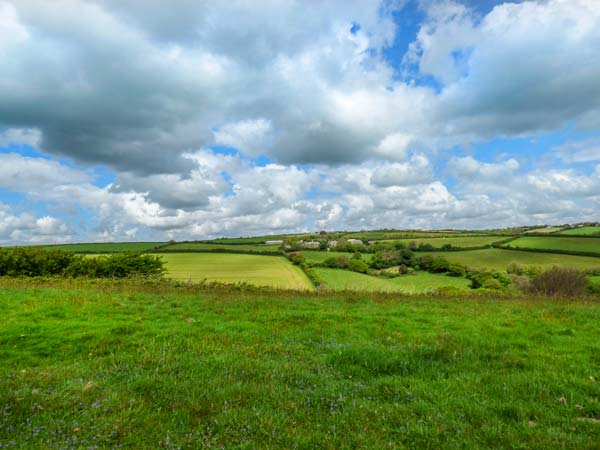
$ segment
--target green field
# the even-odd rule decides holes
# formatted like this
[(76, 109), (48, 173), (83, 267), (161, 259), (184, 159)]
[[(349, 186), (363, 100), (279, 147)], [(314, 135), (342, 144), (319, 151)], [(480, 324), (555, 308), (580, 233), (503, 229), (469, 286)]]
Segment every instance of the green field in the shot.
[(240, 244), (262, 244), (268, 240), (278, 240), (297, 239), (301, 239), (305, 237), (305, 234), (287, 234), (285, 235), (270, 235), (250, 237), (228, 238), (220, 238), (208, 241), (204, 241), (205, 243), (218, 244), (231, 244), (235, 245)]
[(596, 253), (600, 254), (600, 238), (557, 237), (539, 237), (529, 236), (520, 238), (505, 244), (506, 247), (519, 248), (553, 250), (583, 252)]
[(157, 292), (153, 294), (122, 288), (115, 290), (56, 289), (0, 288), (0, 442), (4, 448), (39, 449), (183, 448), (416, 449), (593, 449), (600, 443), (600, 327), (599, 303), (539, 301), (405, 298), (331, 294), (216, 293)]
[(203, 280), (227, 283), (246, 283), (257, 286), (268, 286), (285, 289), (313, 290), (313, 286), (303, 272), (297, 267), (293, 265), (284, 257), (217, 253), (167, 253), (161, 254), (168, 272), (166, 276), (177, 280), (198, 282)]
[(504, 271), (510, 263), (517, 263), (523, 265), (544, 267), (548, 268), (554, 266), (569, 267), (583, 270), (586, 269), (600, 269), (600, 258), (592, 257), (530, 252), (498, 249), (484, 249), (479, 250), (444, 252), (421, 252), (416, 255), (429, 254), (435, 256), (442, 256), (452, 262), (458, 262), (466, 265), (471, 268), (484, 269), (490, 269)]
[(217, 251), (221, 250), (232, 251), (243, 251), (260, 253), (263, 252), (278, 252), (279, 245), (242, 244), (213, 244), (197, 242), (187, 242), (185, 243), (175, 243), (161, 249), (161, 250), (174, 251), (178, 251), (182, 250), (187, 251)]
[(469, 289), (470, 282), (465, 278), (450, 277), (445, 275), (420, 272), (395, 278), (387, 279), (369, 275), (362, 274), (346, 270), (322, 268), (313, 268), (314, 272), (325, 282), (328, 288), (335, 290), (348, 290), (363, 291), (386, 292), (399, 292), (411, 294), (429, 292), (438, 288), (451, 286), (460, 289)]
[[(314, 264), (321, 263), (328, 258), (332, 257), (345, 256), (349, 258), (353, 257), (353, 253), (346, 252), (324, 251), (303, 251), (301, 252), (304, 257), (306, 262)], [(366, 261), (370, 261), (371, 255), (369, 254), (362, 254), (362, 259)]]
[(559, 234), (564, 235), (594, 235), (596, 234), (600, 235), (600, 227), (590, 226), (586, 227), (581, 227), (563, 231)]
[(505, 236), (459, 236), (455, 237), (420, 238), (410, 239), (388, 240), (379, 241), (383, 243), (393, 243), (400, 242), (407, 245), (414, 241), (418, 245), (422, 243), (425, 244), (429, 244), (437, 248), (440, 248), (448, 244), (455, 247), (463, 248), (487, 246), (499, 241), (501, 241), (508, 238)]
[(132, 251), (148, 251), (168, 244), (165, 242), (123, 242), (119, 243), (115, 242), (109, 243), (83, 243), (71, 244), (53, 245), (45, 246), (46, 249), (58, 249), (68, 251), (84, 253), (108, 253)]

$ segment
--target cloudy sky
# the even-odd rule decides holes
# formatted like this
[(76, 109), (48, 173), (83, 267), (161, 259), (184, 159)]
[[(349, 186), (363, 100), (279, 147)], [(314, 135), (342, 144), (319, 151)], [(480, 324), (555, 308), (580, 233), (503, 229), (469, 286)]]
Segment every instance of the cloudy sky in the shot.
[(495, 1), (491, 0), (174, 0), (0, 0), (0, 244), (121, 240), (191, 239), (314, 230), (394, 228), (492, 228), (515, 225), (600, 220), (600, 0)]

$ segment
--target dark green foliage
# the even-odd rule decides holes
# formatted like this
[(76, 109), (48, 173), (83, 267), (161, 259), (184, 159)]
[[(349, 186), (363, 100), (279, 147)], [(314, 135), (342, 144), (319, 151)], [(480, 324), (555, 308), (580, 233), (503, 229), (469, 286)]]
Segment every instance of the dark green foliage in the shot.
[(585, 273), (575, 269), (554, 267), (536, 276), (532, 281), (530, 289), (535, 293), (551, 296), (577, 297), (583, 294), (588, 289), (589, 281)]
[(403, 249), (397, 249), (389, 248), (389, 249), (375, 253), (372, 258), (370, 264), (371, 268), (376, 269), (383, 269), (404, 264), (408, 266), (413, 266), (414, 264), (413, 254), (411, 250), (402, 248)]
[(465, 275), (467, 271), (467, 266), (463, 264), (457, 263), (450, 263), (448, 267), (448, 273), (450, 276), (461, 277), (465, 276)]
[(502, 289), (506, 287), (512, 283), (511, 279), (506, 274), (499, 272), (474, 272), (469, 274), (468, 277), (471, 281), (471, 288), (476, 289), (480, 288), (495, 289)]
[(360, 259), (356, 259), (354, 258), (349, 261), (348, 265), (348, 269), (356, 272), (363, 273), (367, 273), (368, 269), (368, 265), (363, 261)]
[(333, 268), (337, 268), (339, 267), (338, 262), (336, 257), (330, 257), (326, 259), (325, 259), (322, 264), (324, 267)]
[(432, 263), (431, 266), (430, 271), (434, 273), (440, 273), (447, 272), (449, 269), (450, 264), (448, 260), (443, 257), (439, 256), (434, 258)]
[(112, 277), (120, 278), (134, 276), (153, 277), (162, 275), (165, 271), (162, 260), (158, 256), (146, 255), (135, 253), (115, 253), (108, 256), (101, 256), (90, 258), (70, 252), (58, 250), (46, 250), (42, 248), (22, 247), (23, 248), (0, 249), (0, 276), (25, 276), (29, 277), (46, 276), (91, 277), (97, 278)]
[(293, 252), (288, 254), (288, 258), (293, 264), (298, 265), (299, 265), (305, 262), (305, 259), (303, 255), (299, 252)]

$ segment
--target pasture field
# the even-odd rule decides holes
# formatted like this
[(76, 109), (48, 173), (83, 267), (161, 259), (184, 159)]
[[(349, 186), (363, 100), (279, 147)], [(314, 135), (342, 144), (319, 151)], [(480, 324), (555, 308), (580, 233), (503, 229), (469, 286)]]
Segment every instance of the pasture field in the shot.
[(565, 230), (560, 233), (562, 235), (575, 235), (573, 236), (582, 235), (600, 235), (600, 227), (590, 226), (586, 227), (581, 227), (568, 230)]
[(407, 245), (414, 241), (418, 245), (422, 243), (425, 244), (429, 244), (437, 248), (441, 248), (445, 245), (450, 245), (461, 248), (478, 247), (487, 246), (500, 241), (507, 239), (507, 236), (486, 236), (482, 235), (480, 236), (466, 236), (448, 237), (426, 238), (405, 239), (391, 240), (382, 240), (381, 243), (389, 243), (400, 242)]
[(436, 449), (445, 448), (480, 449), (596, 449), (600, 440), (600, 327), (600, 305), (596, 303), (530, 300), (447, 298), (437, 299), (352, 294), (309, 294), (266, 292), (170, 292), (146, 293), (135, 289), (99, 290), (1, 287), (0, 300), (0, 443), (4, 448), (43, 449), (179, 448), (183, 449), (212, 448)]
[(234, 245), (245, 244), (262, 244), (268, 240), (282, 240), (298, 238), (301, 239), (307, 235), (301, 234), (290, 234), (288, 235), (271, 235), (251, 237), (227, 238), (218, 238), (211, 241), (202, 241), (206, 243), (217, 244), (230, 244)]
[(582, 270), (589, 269), (600, 269), (600, 258), (593, 257), (546, 253), (542, 253), (508, 250), (494, 248), (488, 249), (446, 252), (419, 252), (417, 255), (429, 254), (433, 256), (441, 256), (452, 262), (459, 262), (471, 268), (504, 271), (510, 263), (516, 263), (528, 266), (536, 266), (548, 268), (553, 266), (568, 267)]
[[(321, 263), (327, 259), (327, 258), (341, 256), (346, 256), (350, 259), (353, 255), (353, 253), (347, 252), (325, 251), (303, 251), (301, 252), (304, 257), (306, 262), (314, 264)], [(362, 259), (366, 262), (370, 261), (372, 255), (367, 253), (362, 253)]]
[(557, 233), (562, 230), (562, 227), (553, 227), (549, 226), (547, 227), (539, 228), (527, 230), (525, 233), (541, 233), (548, 234)]
[(301, 269), (293, 265), (285, 257), (238, 254), (214, 253), (165, 253), (160, 255), (165, 262), (167, 272), (166, 276), (177, 280), (198, 282), (203, 280), (234, 284), (243, 282), (256, 286), (267, 286), (284, 289), (312, 290), (313, 286)]
[(343, 239), (350, 239), (348, 238), (360, 239), (364, 241), (373, 240), (388, 240), (420, 238), (437, 237), (452, 236), (466, 232), (451, 230), (433, 230), (429, 231), (409, 230), (381, 230), (379, 231), (373, 231), (353, 232), (346, 234), (341, 237)]
[(395, 278), (388, 279), (359, 273), (346, 270), (323, 268), (313, 268), (313, 270), (326, 284), (328, 288), (335, 290), (371, 291), (378, 292), (400, 292), (409, 294), (424, 293), (443, 287), (452, 287), (460, 289), (469, 289), (470, 281), (465, 278), (459, 277), (452, 277), (440, 274), (433, 274), (425, 272), (420, 272)]
[(249, 244), (220, 244), (196, 242), (187, 242), (183, 243), (177, 243), (169, 245), (160, 249), (163, 251), (178, 251), (182, 250), (187, 251), (213, 251), (217, 250), (238, 251), (246, 251), (259, 253), (264, 252), (277, 252), (279, 248), (279, 245)]
[(140, 252), (149, 251), (168, 244), (165, 242), (113, 242), (109, 243), (82, 243), (70, 244), (52, 245), (44, 246), (44, 248), (50, 250), (57, 249), (79, 253), (109, 253), (133, 251), (138, 251)]
[(600, 254), (600, 238), (557, 237), (547, 237), (527, 236), (509, 242), (504, 246), (514, 248), (540, 249), (549, 250), (572, 251), (583, 252), (596, 253)]

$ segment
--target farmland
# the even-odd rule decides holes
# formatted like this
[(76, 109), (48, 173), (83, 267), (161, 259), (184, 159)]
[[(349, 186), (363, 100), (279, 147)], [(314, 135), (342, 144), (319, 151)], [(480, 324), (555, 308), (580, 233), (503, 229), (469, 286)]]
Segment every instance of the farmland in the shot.
[(258, 253), (269, 252), (277, 252), (279, 248), (279, 245), (250, 244), (230, 244), (212, 243), (190, 242), (186, 242), (182, 243), (175, 243), (162, 248), (161, 251), (197, 251), (202, 252), (219, 251), (242, 252), (254, 252)]
[(0, 287), (0, 403), (1, 407), (0, 442), (4, 447), (33, 449), (66, 448), (380, 448), (512, 448), (565, 449), (595, 448), (600, 439), (598, 422), (600, 390), (597, 379), (600, 307), (597, 303), (549, 301), (489, 300), (372, 297), (368, 295), (255, 293), (179, 292), (146, 293), (135, 289), (104, 290)]
[(564, 235), (583, 236), (596, 235), (596, 234), (600, 236), (600, 227), (594, 226), (589, 226), (585, 227), (579, 227), (563, 231), (559, 234)]
[(583, 270), (588, 269), (600, 269), (600, 258), (558, 254), (529, 252), (497, 249), (486, 249), (466, 251), (444, 252), (424, 252), (419, 254), (429, 254), (435, 256), (442, 256), (450, 261), (464, 264), (468, 267), (504, 271), (510, 263), (517, 263), (523, 265), (538, 266), (547, 268), (552, 266), (569, 267)]
[(464, 278), (457, 278), (439, 274), (433, 274), (422, 272), (411, 274), (389, 279), (372, 276), (344, 270), (321, 268), (315, 268), (314, 271), (325, 283), (327, 288), (337, 290), (371, 291), (380, 292), (400, 292), (410, 294), (429, 292), (442, 287), (451, 287), (459, 289), (468, 289), (469, 281)]
[(204, 280), (225, 283), (246, 283), (257, 286), (268, 286), (272, 287), (303, 290), (312, 289), (312, 285), (301, 270), (282, 257), (238, 254), (202, 253), (167, 253), (161, 255), (166, 264), (167, 272), (166, 276), (177, 280), (197, 282)]
[[(345, 256), (349, 258), (353, 257), (353, 253), (346, 252), (324, 251), (305, 251), (301, 252), (305, 259), (307, 263), (321, 263), (328, 258), (332, 257)], [(371, 255), (369, 254), (362, 254), (362, 258), (367, 261), (370, 259)]]
[(539, 250), (555, 250), (567, 252), (577, 252), (596, 253), (600, 255), (600, 238), (559, 237), (541, 237), (527, 236), (509, 242), (504, 246), (512, 248), (519, 248)]
[(393, 240), (385, 240), (379, 241), (385, 243), (403, 243), (404, 245), (408, 245), (412, 242), (418, 245), (423, 244), (429, 244), (436, 248), (440, 248), (446, 245), (449, 245), (453, 247), (463, 248), (488, 246), (499, 241), (501, 241), (508, 238), (505, 236), (486, 236), (482, 235), (480, 236), (466, 236), (426, 238), (405, 239)]
[(107, 243), (82, 243), (44, 246), (45, 248), (62, 250), (80, 253), (107, 253), (131, 251), (148, 251), (167, 245), (167, 242), (114, 242), (116, 243), (111, 242)]

